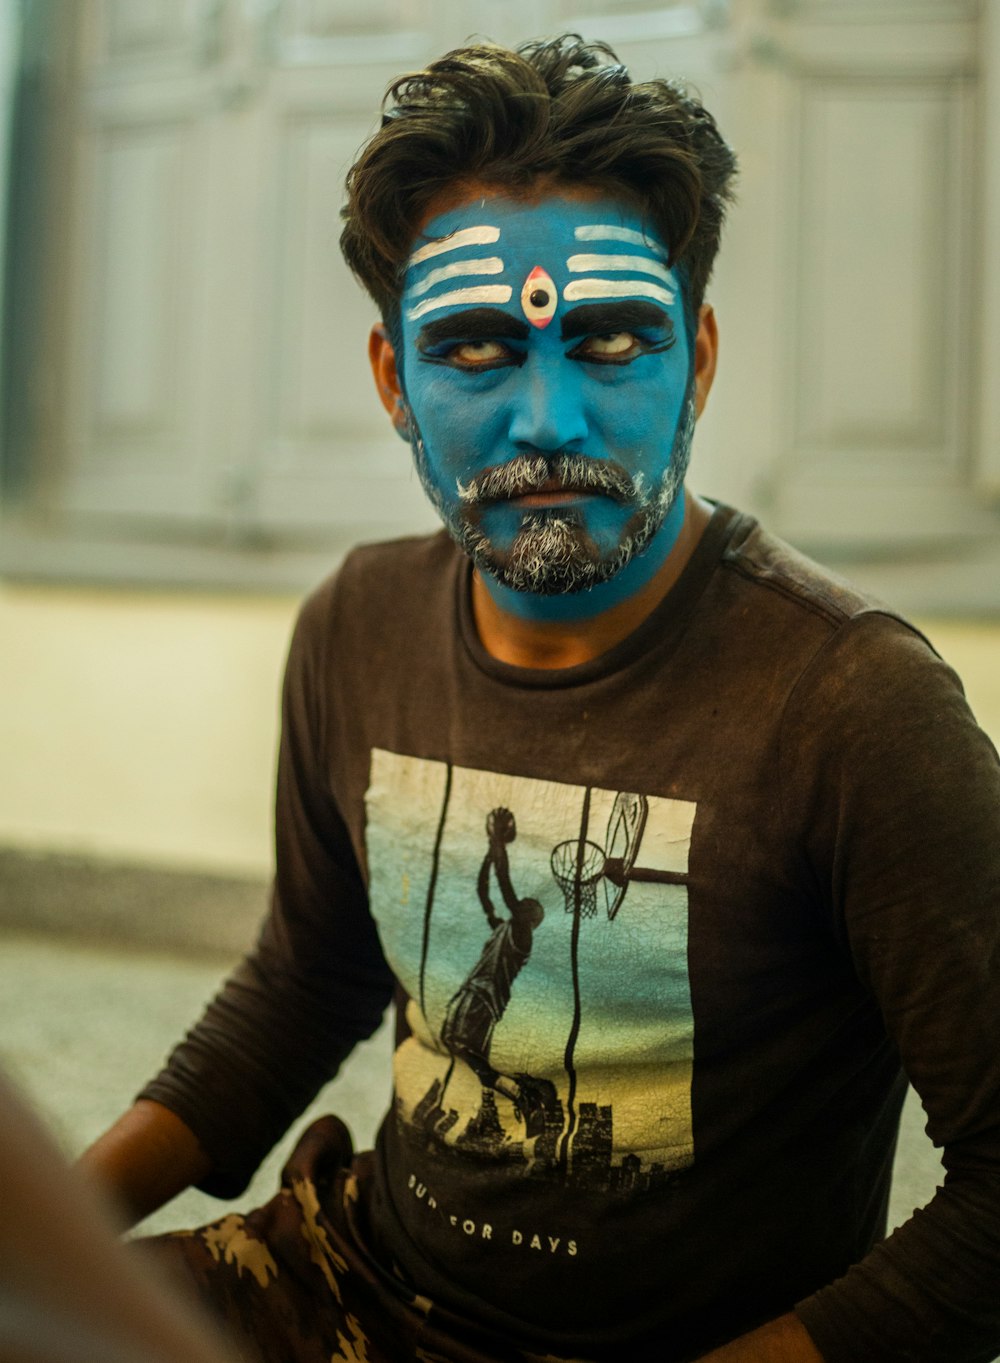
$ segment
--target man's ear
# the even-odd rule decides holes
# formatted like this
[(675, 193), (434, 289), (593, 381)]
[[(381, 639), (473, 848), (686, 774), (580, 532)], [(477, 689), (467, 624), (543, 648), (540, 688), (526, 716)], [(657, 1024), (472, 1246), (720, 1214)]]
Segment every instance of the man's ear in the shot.
[(378, 394), (398, 434), (407, 442), (410, 438), (410, 427), (408, 411), (397, 368), (395, 353), (384, 324), (378, 323), (372, 329), (369, 340), (369, 358)]
[(718, 331), (713, 309), (708, 305), (703, 305), (699, 312), (699, 325), (694, 342), (694, 364), (696, 411), (698, 417), (702, 415), (714, 379), (718, 353)]

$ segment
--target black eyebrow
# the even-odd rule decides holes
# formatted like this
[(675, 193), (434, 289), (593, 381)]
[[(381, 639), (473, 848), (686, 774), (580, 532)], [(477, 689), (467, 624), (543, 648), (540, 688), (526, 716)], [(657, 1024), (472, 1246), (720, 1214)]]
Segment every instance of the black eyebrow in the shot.
[(418, 350), (425, 350), (444, 341), (489, 339), (500, 337), (524, 340), (530, 335), (530, 328), (527, 323), (497, 308), (475, 308), (441, 317), (425, 324), (419, 331), (416, 342)]
[(561, 318), (561, 337), (564, 341), (587, 335), (612, 335), (620, 332), (638, 329), (658, 329), (673, 334), (673, 324), (669, 316), (661, 307), (649, 302), (638, 300), (613, 301), (579, 305), (568, 312)]

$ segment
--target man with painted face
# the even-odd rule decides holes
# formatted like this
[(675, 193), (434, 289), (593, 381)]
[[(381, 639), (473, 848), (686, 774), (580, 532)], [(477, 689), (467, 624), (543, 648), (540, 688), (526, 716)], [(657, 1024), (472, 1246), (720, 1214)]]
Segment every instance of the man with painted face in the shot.
[[(158, 1077), (88, 1159), (142, 1213), (190, 1182), (230, 1196), (395, 996), (400, 1021), (392, 1105), (372, 1154), (353, 1157), (343, 1126), (327, 1118), (301, 1140), (273, 1203), (167, 1242), (208, 1296), (266, 1357), (297, 1359), (570, 1359), (798, 1363), (985, 1362), (1000, 1348), (1000, 1060), (997, 1055), (1000, 784), (996, 754), (972, 721), (955, 678), (915, 630), (767, 535), (752, 519), (684, 491), (692, 434), (715, 375), (716, 323), (704, 299), (735, 163), (707, 112), (670, 83), (634, 84), (606, 49), (567, 38), (522, 49), (466, 48), (393, 86), (386, 118), (350, 173), (343, 251), (382, 313), (369, 346), (379, 392), (445, 525), (440, 534), (361, 548), (306, 602), (292, 643), (284, 694), (274, 902), (259, 943)], [(948, 1176), (929, 1206), (884, 1240), (887, 1192), (905, 1072), (919, 1091)], [(502, 984), (473, 1057), (455, 1008), (484, 971), (482, 828), (490, 818), (491, 855), (531, 923), (495, 963)]]
[[(694, 356), (687, 337), (678, 282), (668, 267), (669, 251), (638, 213), (619, 201), (544, 182), (516, 200), (488, 185), (468, 187), (463, 205), (433, 216), (423, 230), (432, 239), (407, 261), (399, 335), (408, 375), (405, 396), (383, 331), (374, 338), (374, 363), (383, 391), (401, 414), (400, 431), (411, 442), (422, 483), (453, 537), (471, 557), (501, 612), (556, 620), (601, 615), (649, 583), (674, 548), (684, 517), (683, 482), (694, 424)], [(482, 256), (485, 242), (504, 255)], [(548, 260), (554, 275), (535, 262)]]

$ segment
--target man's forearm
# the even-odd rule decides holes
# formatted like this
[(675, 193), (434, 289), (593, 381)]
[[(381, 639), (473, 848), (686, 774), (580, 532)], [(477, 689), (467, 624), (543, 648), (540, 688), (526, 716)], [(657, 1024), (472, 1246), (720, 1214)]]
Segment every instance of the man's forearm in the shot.
[(79, 1163), (84, 1175), (99, 1186), (118, 1206), (129, 1225), (133, 1225), (167, 1202), (190, 1185), (204, 1179), (212, 1165), (191, 1129), (171, 1111), (160, 1104), (149, 1100), (140, 1100), (85, 1152)]
[(793, 1313), (789, 1313), (703, 1356), (698, 1363), (825, 1363), (801, 1322)]

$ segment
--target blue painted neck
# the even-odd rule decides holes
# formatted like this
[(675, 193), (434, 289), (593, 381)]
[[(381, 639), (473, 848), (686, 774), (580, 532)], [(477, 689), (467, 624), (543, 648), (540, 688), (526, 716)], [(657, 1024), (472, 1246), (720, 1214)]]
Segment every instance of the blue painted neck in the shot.
[(489, 573), (481, 572), (479, 577), (499, 610), (518, 618), (547, 624), (580, 622), (593, 619), (622, 604), (649, 584), (660, 570), (676, 544), (684, 524), (686, 505), (686, 491), (682, 486), (661, 526), (645, 550), (632, 559), (611, 579), (589, 589), (566, 595), (541, 595), (513, 590), (505, 586)]

